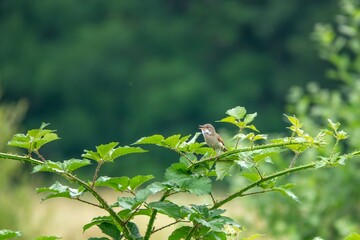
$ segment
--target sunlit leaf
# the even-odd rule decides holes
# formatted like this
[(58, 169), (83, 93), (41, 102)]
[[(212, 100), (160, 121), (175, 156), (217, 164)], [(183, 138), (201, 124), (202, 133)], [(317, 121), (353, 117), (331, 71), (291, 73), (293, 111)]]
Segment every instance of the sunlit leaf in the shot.
[(246, 113), (246, 109), (243, 107), (237, 106), (237, 107), (230, 109), (226, 111), (226, 114), (235, 118), (239, 120), (243, 118), (244, 118), (244, 117)]
[(50, 192), (50, 194), (46, 196), (43, 200), (47, 200), (48, 199), (57, 197), (72, 198), (76, 198), (80, 196), (84, 193), (84, 190), (82, 188), (81, 190), (72, 188), (69, 187), (61, 184), (62, 183), (57, 182), (56, 183), (49, 187), (37, 188), (37, 193)]
[(257, 115), (256, 111), (255, 113), (251, 114), (247, 114), (244, 119), (245, 120), (243, 120), (246, 125), (252, 122)]
[(0, 239), (8, 239), (16, 237), (20, 237), (21, 235), (22, 234), (18, 231), (14, 231), (5, 229), (1, 229), (0, 232)]
[(33, 129), (28, 131), (26, 135), (24, 134), (18, 134), (14, 135), (13, 139), (8, 142), (8, 145), (11, 146), (19, 147), (27, 149), (32, 152), (34, 151), (38, 151), (42, 146), (50, 142), (60, 139), (55, 132), (55, 130), (43, 129), (49, 124), (43, 123), (39, 129)]
[(110, 187), (118, 191), (123, 191), (127, 189), (130, 183), (130, 179), (129, 178), (125, 176), (121, 177), (115, 177), (113, 178), (105, 176), (102, 176), (97, 179), (95, 183), (95, 186), (101, 186)]
[(158, 144), (165, 138), (161, 135), (151, 135), (153, 136), (143, 137), (134, 143), (135, 144)]
[(130, 179), (130, 183), (129, 185), (130, 189), (134, 190), (146, 182), (154, 178), (154, 176), (150, 175), (139, 175), (137, 176), (136, 176)]

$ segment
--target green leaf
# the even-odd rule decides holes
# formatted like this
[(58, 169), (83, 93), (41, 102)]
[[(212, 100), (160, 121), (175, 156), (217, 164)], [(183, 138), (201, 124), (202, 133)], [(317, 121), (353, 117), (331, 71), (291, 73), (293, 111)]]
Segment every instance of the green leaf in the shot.
[(37, 240), (54, 240), (61, 239), (61, 237), (53, 236), (41, 236), (34, 239)]
[(49, 187), (38, 188), (36, 189), (37, 193), (50, 192), (50, 194), (46, 196), (43, 200), (47, 200), (48, 199), (57, 197), (72, 198), (76, 198), (80, 196), (84, 193), (84, 190), (82, 188), (81, 190), (68, 187), (68, 186), (63, 185), (58, 182), (56, 182), (56, 183)]
[(120, 239), (120, 232), (118, 228), (117, 228), (115, 224), (107, 222), (103, 222), (97, 225), (101, 230), (103, 233), (109, 236), (113, 239)]
[(28, 131), (26, 135), (22, 134), (16, 134), (8, 143), (9, 146), (12, 146), (24, 148), (30, 151), (30, 152), (37, 151), (44, 145), (50, 142), (60, 139), (55, 132), (55, 130), (44, 129), (48, 124), (43, 123), (39, 129), (33, 129)]
[(143, 201), (138, 201), (138, 199), (134, 197), (118, 197), (116, 204), (113, 206), (118, 206), (124, 208), (122, 209), (127, 209), (132, 210), (139, 206), (142, 202)]
[(291, 191), (288, 189), (281, 187), (275, 187), (274, 190), (278, 191), (284, 195), (288, 197), (289, 197), (295, 201), (299, 203), (301, 203), (297, 196)]
[(129, 222), (127, 225), (128, 229), (130, 230), (131, 238), (133, 240), (143, 240), (143, 239), (138, 228), (136, 224), (132, 222)]
[(72, 172), (77, 169), (91, 164), (90, 160), (84, 159), (72, 159), (62, 162), (57, 162), (47, 161), (40, 165), (35, 166), (33, 170), (33, 173), (40, 172), (56, 172), (60, 171), (67, 172)]
[(153, 209), (156, 209), (158, 212), (168, 216), (175, 219), (179, 219), (184, 217), (187, 215), (182, 212), (182, 208), (179, 206), (171, 202), (167, 201), (161, 201), (159, 202), (153, 202), (149, 203), (149, 207)]
[(340, 123), (338, 122), (335, 123), (331, 121), (333, 120), (329, 119), (328, 120), (328, 124), (331, 129), (335, 132), (337, 132), (338, 128), (340, 127)]
[(235, 118), (238, 120), (242, 119), (242, 117), (243, 119), (246, 113), (246, 109), (243, 107), (237, 106), (237, 107), (230, 109), (226, 111), (226, 114)]
[(181, 141), (180, 140), (181, 135), (179, 134), (175, 135), (173, 135), (168, 137), (162, 141), (162, 144), (171, 148), (175, 148)]
[(115, 147), (120, 143), (116, 142), (111, 142), (107, 144), (103, 144), (96, 147), (97, 152), (102, 160), (105, 161), (111, 161), (113, 160), (112, 155), (115, 150)]
[(360, 240), (360, 234), (356, 233), (352, 233), (348, 235), (343, 239), (346, 240)]
[(227, 162), (221, 161), (223, 162), (216, 162), (215, 169), (217, 178), (215, 179), (217, 180), (221, 180), (226, 176), (234, 165), (237, 165), (233, 162)]
[(88, 150), (85, 150), (85, 153), (81, 156), (85, 158), (94, 160), (98, 162), (103, 161), (107, 162), (111, 162), (115, 159), (121, 156), (134, 153), (139, 153), (146, 152), (146, 150), (144, 150), (138, 147), (128, 147), (130, 146), (119, 147), (115, 148), (118, 144), (118, 142), (111, 142), (107, 144), (103, 144), (96, 147), (96, 152)]
[(185, 239), (188, 235), (192, 229), (192, 227), (188, 226), (183, 226), (179, 228), (172, 232), (173, 233), (169, 236), (168, 240), (176, 240)]
[(236, 125), (237, 125), (238, 121), (232, 116), (228, 116), (220, 120), (219, 121), (219, 122), (223, 122), (230, 123)]
[(8, 239), (16, 237), (20, 237), (21, 235), (22, 234), (18, 231), (14, 231), (5, 229), (1, 229), (0, 232), (0, 239)]
[(139, 147), (133, 147), (125, 146), (123, 147), (119, 147), (113, 152), (111, 156), (113, 160), (119, 157), (130, 154), (139, 153), (147, 152), (147, 150), (145, 150)]
[(182, 163), (174, 163), (176, 164), (172, 164), (166, 171), (165, 174), (165, 178), (170, 182), (176, 185), (183, 190), (184, 190), (197, 195), (201, 195), (210, 193), (212, 188), (211, 179), (207, 177), (204, 177), (192, 175), (192, 173), (188, 171), (186, 165)]
[(130, 179), (129, 178), (125, 176), (121, 177), (115, 177), (113, 178), (105, 176), (102, 176), (98, 178), (95, 183), (95, 186), (103, 186), (112, 188), (118, 191), (126, 191), (130, 183)]
[(257, 115), (256, 111), (255, 113), (251, 114), (247, 114), (244, 119), (244, 122), (246, 125), (252, 122)]
[(258, 173), (243, 173), (242, 176), (243, 176), (252, 182), (256, 182), (256, 181), (260, 180), (260, 177)]
[(150, 175), (139, 175), (137, 176), (136, 176), (130, 179), (130, 183), (129, 186), (131, 190), (134, 190), (146, 182), (154, 178), (154, 176)]
[(105, 222), (108, 223), (113, 223), (113, 220), (111, 216), (99, 216), (101, 217), (96, 217), (91, 220), (91, 222), (83, 226), (83, 230), (84, 232), (91, 227), (94, 226), (98, 225)]
[(143, 137), (135, 142), (134, 144), (158, 144), (162, 142), (160, 141), (164, 140), (164, 137), (162, 135), (154, 135), (147, 137)]

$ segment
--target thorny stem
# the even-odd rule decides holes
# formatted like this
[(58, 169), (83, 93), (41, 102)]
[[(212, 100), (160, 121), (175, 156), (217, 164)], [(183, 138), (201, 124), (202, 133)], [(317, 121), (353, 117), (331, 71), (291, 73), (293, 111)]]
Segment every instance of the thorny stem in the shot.
[(179, 223), (188, 223), (191, 221), (177, 220), (173, 222), (157, 229), (156, 229), (151, 232), (154, 233), (162, 230), (166, 228), (176, 224)]
[[(70, 173), (63, 171), (59, 170), (53, 172), (62, 176), (70, 181), (75, 183), (83, 187), (99, 202), (99, 207), (102, 208), (110, 214), (119, 230), (121, 230), (123, 234), (126, 239), (131, 239), (131, 235), (124, 221), (121, 220), (121, 219), (106, 201), (101, 197), (97, 191), (96, 191), (90, 186), (87, 183), (80, 179)], [(28, 162), (34, 165), (41, 165), (45, 163), (41, 161), (27, 156), (21, 156), (13, 154), (4, 153), (0, 153), (0, 159), (6, 159), (20, 161), (24, 162)]]
[(101, 160), (99, 161), (94, 174), (92, 182), (91, 187), (94, 188), (95, 182), (98, 176), (99, 171), (101, 167), (104, 162), (104, 161)]
[(315, 162), (308, 164), (292, 168), (289, 168), (279, 172), (265, 176), (261, 179), (250, 184), (244, 188), (235, 193), (220, 201), (213, 205), (214, 206), (210, 209), (216, 209), (227, 203), (235, 198), (244, 196), (245, 192), (246, 192), (251, 189), (258, 186), (262, 183), (270, 180), (283, 175), (293, 172), (295, 172), (315, 167)]
[(295, 164), (296, 160), (298, 157), (300, 153), (299, 152), (295, 152), (295, 154), (289, 166), (289, 168), (293, 168), (293, 167)]
[(45, 162), (46, 161), (44, 157), (37, 151), (39, 150), (34, 150), (34, 153), (39, 157), (42, 162)]
[(79, 201), (83, 203), (87, 203), (86, 204), (90, 205), (103, 209), (103, 207), (97, 204), (95, 204), (91, 202), (81, 199), (78, 197), (73, 199), (77, 199), (75, 200)]
[[(154, 209), (150, 217), (149, 221), (144, 238), (144, 240), (149, 240), (150, 237), (153, 232), (153, 228), (154, 222), (156, 218), (157, 212), (158, 211)], [(160, 201), (161, 202), (165, 201), (166, 198), (170, 195), (170, 191), (169, 190), (165, 192), (161, 198)]]

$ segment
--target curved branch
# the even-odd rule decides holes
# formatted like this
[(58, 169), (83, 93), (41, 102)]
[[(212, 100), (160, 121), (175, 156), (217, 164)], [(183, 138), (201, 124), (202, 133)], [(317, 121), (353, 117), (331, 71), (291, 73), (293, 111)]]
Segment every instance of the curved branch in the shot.
[[(129, 239), (131, 238), (129, 231), (126, 226), (126, 223), (123, 221), (121, 219), (105, 200), (94, 189), (85, 182), (70, 173), (59, 170), (60, 171), (55, 171), (54, 173), (58, 174), (75, 183), (85, 188), (92, 195), (96, 198), (99, 203), (99, 206), (108, 212), (114, 220), (118, 228), (123, 231), (124, 236)], [(41, 161), (27, 156), (21, 156), (13, 154), (1, 153), (0, 154), (0, 159), (11, 160), (26, 162), (30, 163), (34, 165), (41, 165), (45, 163)]]

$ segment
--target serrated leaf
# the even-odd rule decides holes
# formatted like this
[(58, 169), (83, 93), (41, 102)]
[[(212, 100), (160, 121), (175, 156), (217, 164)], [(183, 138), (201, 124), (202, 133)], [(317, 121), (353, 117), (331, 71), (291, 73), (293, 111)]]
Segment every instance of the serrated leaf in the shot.
[(36, 189), (37, 193), (50, 192), (50, 194), (46, 196), (43, 200), (47, 200), (48, 199), (58, 197), (71, 198), (75, 198), (81, 196), (84, 192), (83, 188), (82, 190), (71, 188), (62, 184), (58, 182), (56, 182), (56, 183), (49, 187), (38, 188)]
[(123, 207), (121, 208), (126, 209), (133, 210), (134, 209), (142, 203), (143, 202), (139, 202), (135, 197), (119, 197), (115, 205), (116, 206)]
[(201, 177), (195, 178), (195, 177), (191, 179), (184, 183), (182, 187), (183, 189), (188, 191), (193, 194), (198, 195), (198, 196), (207, 194), (211, 193), (212, 188), (211, 179), (207, 177)]
[(226, 114), (235, 118), (239, 120), (243, 118), (244, 118), (244, 117), (246, 113), (246, 109), (243, 107), (237, 106), (237, 107), (230, 109), (226, 111)]
[(163, 139), (164, 141), (164, 137), (161, 135), (151, 135), (153, 136), (143, 137), (135, 142), (134, 144), (159, 144)]
[(98, 225), (104, 222), (111, 223), (113, 223), (113, 221), (112, 217), (108, 216), (99, 216), (101, 217), (96, 217), (91, 220), (91, 222), (83, 226), (83, 230), (84, 232), (91, 227), (94, 226)]
[(127, 225), (127, 226), (130, 231), (131, 237), (130, 235), (131, 239), (136, 240), (143, 240), (143, 239), (138, 228), (136, 224), (132, 222), (129, 222)]
[(261, 132), (253, 125), (248, 125), (246, 126), (245, 127), (245, 128), (250, 129), (256, 132)]
[(228, 116), (224, 118), (218, 121), (220, 122), (224, 122), (234, 124), (236, 125), (238, 122), (235, 117), (231, 116)]
[(255, 113), (251, 114), (247, 114), (244, 119), (245, 120), (243, 120), (246, 125), (250, 123), (254, 120), (257, 115), (256, 111)]
[(111, 142), (107, 144), (102, 144), (96, 147), (97, 152), (102, 160), (105, 161), (111, 161), (113, 160), (112, 155), (115, 150), (115, 147), (120, 143), (116, 142)]
[(134, 190), (146, 182), (154, 178), (154, 176), (152, 175), (139, 175), (137, 176), (136, 176), (130, 179), (130, 183), (129, 186), (131, 190)]
[(175, 219), (179, 219), (185, 217), (186, 214), (183, 213), (181, 207), (171, 202), (167, 201), (163, 201), (159, 202), (153, 202), (149, 203), (149, 207), (153, 209), (156, 209), (158, 212), (168, 216)]
[(181, 163), (176, 163), (172, 165), (166, 170), (165, 174), (165, 178), (170, 182), (176, 185), (181, 188), (181, 189), (197, 195), (201, 195), (210, 193), (212, 187), (210, 178), (197, 176), (193, 176), (191, 172), (189, 172), (185, 164)]
[(145, 150), (139, 147), (133, 147), (126, 146), (122, 147), (119, 147), (113, 152), (111, 156), (112, 160), (113, 160), (119, 157), (130, 154), (139, 153), (147, 152), (147, 150)]
[(111, 142), (107, 144), (103, 144), (96, 147), (96, 152), (89, 150), (83, 150), (86, 152), (81, 156), (85, 158), (94, 160), (98, 162), (102, 161), (111, 162), (115, 160), (115, 159), (124, 155), (135, 153), (139, 153), (147, 151), (139, 147), (128, 147), (130, 146), (119, 147), (115, 148), (118, 144), (118, 142)]
[(216, 176), (217, 176), (216, 180), (221, 180), (228, 174), (231, 169), (235, 164), (234, 162), (217, 162), (215, 166)]
[(173, 135), (168, 137), (162, 141), (162, 144), (171, 148), (175, 148), (180, 142), (180, 139), (181, 135), (179, 134), (175, 135)]
[(130, 179), (129, 178), (125, 176), (121, 177), (115, 177), (113, 178), (105, 176), (102, 176), (97, 179), (95, 183), (95, 186), (103, 186), (112, 188), (118, 191), (122, 191), (127, 190), (128, 187), (130, 183)]
[(115, 224), (107, 222), (103, 222), (97, 225), (101, 230), (103, 233), (109, 236), (113, 239), (120, 239), (121, 234), (120, 233), (119, 229), (117, 228)]
[(47, 161), (40, 165), (35, 166), (33, 170), (33, 173), (40, 172), (54, 172), (61, 171), (68, 172), (72, 172), (77, 169), (88, 165), (92, 163), (89, 160), (85, 159), (71, 159), (63, 162), (57, 162)]
[(48, 124), (43, 123), (39, 129), (33, 129), (28, 131), (26, 135), (24, 134), (16, 134), (8, 143), (9, 146), (12, 146), (19, 147), (27, 149), (32, 152), (37, 151), (44, 145), (55, 140), (56, 140), (60, 139), (55, 132), (55, 130), (44, 129)]
[(172, 232), (173, 233), (169, 236), (168, 240), (178, 240), (185, 239), (188, 235), (192, 229), (192, 227), (188, 226), (183, 226), (179, 228)]
[(18, 231), (14, 231), (5, 229), (1, 229), (0, 232), (0, 239), (7, 239), (16, 237), (20, 237), (21, 235), (22, 234)]
[(284, 195), (288, 197), (289, 197), (295, 201), (299, 203), (301, 203), (297, 196), (291, 191), (288, 189), (280, 187), (277, 187), (273, 189), (277, 191), (278, 191)]

